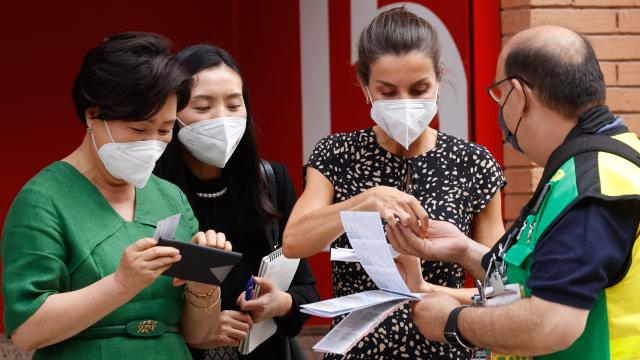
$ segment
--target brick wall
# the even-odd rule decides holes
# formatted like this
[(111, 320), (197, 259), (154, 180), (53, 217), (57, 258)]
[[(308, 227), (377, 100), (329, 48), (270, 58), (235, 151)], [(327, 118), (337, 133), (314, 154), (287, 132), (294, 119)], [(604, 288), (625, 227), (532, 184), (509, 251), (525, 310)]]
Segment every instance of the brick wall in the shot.
[[(534, 26), (545, 25), (562, 25), (588, 37), (593, 45), (601, 65), (607, 85), (607, 105), (617, 114), (623, 116), (630, 129), (640, 135), (640, 0), (502, 0), (502, 37), (503, 43), (518, 31)], [(521, 207), (525, 204), (538, 182), (542, 173), (541, 169), (535, 166), (522, 155), (516, 152), (507, 144), (504, 148), (505, 174), (508, 180), (508, 184), (504, 191), (505, 195), (505, 219), (509, 225), (517, 216)]]

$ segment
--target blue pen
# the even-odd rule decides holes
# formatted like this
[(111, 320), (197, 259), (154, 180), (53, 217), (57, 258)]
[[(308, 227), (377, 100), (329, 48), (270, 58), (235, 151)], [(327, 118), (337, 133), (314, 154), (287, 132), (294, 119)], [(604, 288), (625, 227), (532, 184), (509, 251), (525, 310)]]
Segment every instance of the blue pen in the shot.
[(246, 288), (245, 296), (245, 300), (248, 301), (252, 300), (253, 296), (253, 292), (254, 284), (253, 277), (250, 277), (247, 283)]

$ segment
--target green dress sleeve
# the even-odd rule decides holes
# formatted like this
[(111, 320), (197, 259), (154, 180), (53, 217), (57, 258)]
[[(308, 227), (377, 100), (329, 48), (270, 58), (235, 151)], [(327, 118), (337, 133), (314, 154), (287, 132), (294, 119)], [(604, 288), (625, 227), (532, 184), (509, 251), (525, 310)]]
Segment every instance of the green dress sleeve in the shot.
[[(184, 219), (180, 221), (185, 221), (188, 225), (191, 230), (191, 236), (195, 235), (199, 230), (199, 223), (197, 219), (194, 214), (189, 202), (184, 193), (178, 188), (177, 190), (179, 193), (180, 200), (183, 207), (182, 215), (182, 219)], [(192, 239), (186, 239), (189, 241)]]
[(5, 221), (2, 239), (2, 287), (5, 306), (4, 310), (5, 330), (9, 335), (39, 309), (49, 295), (70, 290), (70, 275), (66, 264), (67, 254), (60, 224), (52, 200), (43, 189), (27, 185), (18, 195), (11, 207)]

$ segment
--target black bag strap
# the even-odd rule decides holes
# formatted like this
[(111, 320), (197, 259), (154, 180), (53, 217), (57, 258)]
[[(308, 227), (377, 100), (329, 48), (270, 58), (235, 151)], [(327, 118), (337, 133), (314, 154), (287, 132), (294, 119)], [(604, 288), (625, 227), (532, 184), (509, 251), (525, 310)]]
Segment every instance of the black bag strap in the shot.
[[(505, 233), (497, 243), (508, 247), (509, 240), (519, 232), (527, 216), (536, 213), (543, 197), (549, 189), (548, 183), (553, 176), (562, 165), (571, 158), (583, 153), (598, 151), (610, 153), (622, 157), (640, 168), (640, 153), (630, 146), (622, 142), (605, 135), (581, 135), (568, 140), (554, 151), (551, 155), (546, 165), (541, 179), (536, 188), (533, 195), (529, 201), (521, 210), (520, 214), (511, 227)], [(487, 269), (491, 259), (491, 255), (496, 255), (500, 247), (496, 246), (488, 254), (483, 257), (482, 262), (483, 267)]]
[[(275, 175), (272, 166), (267, 160), (261, 159), (260, 162), (263, 175), (264, 174), (266, 181), (269, 199), (274, 209), (278, 209), (277, 192), (277, 187)], [(271, 222), (264, 225), (266, 235), (272, 249), (278, 249), (279, 229), (278, 219), (274, 218)]]
[(533, 210), (538, 198), (551, 178), (564, 163), (573, 157), (583, 153), (598, 151), (610, 153), (622, 157), (640, 168), (640, 153), (630, 146), (620, 141), (605, 135), (587, 135), (576, 137), (567, 141), (552, 153), (546, 165), (540, 181), (532, 198), (523, 210)]

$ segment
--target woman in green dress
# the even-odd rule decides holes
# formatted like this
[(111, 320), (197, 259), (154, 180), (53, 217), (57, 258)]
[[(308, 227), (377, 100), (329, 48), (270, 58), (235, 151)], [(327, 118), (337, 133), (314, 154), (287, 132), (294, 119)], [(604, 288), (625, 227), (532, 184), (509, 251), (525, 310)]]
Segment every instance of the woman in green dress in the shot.
[(16, 346), (29, 350), (36, 349), (35, 359), (191, 359), (186, 343), (207, 346), (218, 323), (220, 291), (218, 287), (174, 279), (159, 275), (181, 258), (178, 249), (156, 245), (153, 235), (158, 221), (175, 214), (182, 214), (174, 238), (207, 246), (230, 250), (230, 246), (222, 233), (198, 232), (198, 224), (184, 195), (176, 186), (150, 174), (171, 137), (177, 111), (184, 107), (189, 98), (190, 76), (185, 74), (170, 51), (167, 40), (158, 35), (143, 33), (121, 33), (108, 38), (87, 53), (73, 88), (73, 98), (79, 118), (88, 130), (81, 145), (67, 157), (48, 166), (28, 182), (16, 197), (6, 218), (2, 238), (2, 283), (5, 308), (5, 329)]

